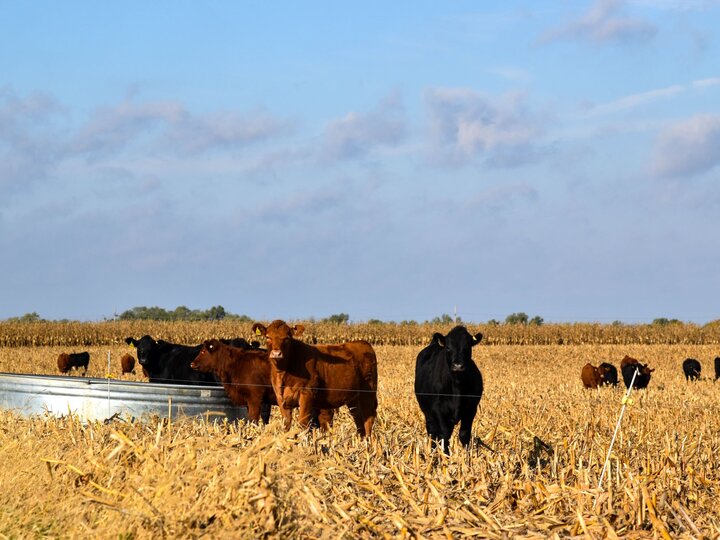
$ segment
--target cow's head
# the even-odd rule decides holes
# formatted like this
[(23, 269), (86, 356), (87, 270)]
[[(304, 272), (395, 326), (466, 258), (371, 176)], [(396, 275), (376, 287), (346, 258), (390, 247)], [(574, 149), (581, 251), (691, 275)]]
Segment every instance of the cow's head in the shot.
[(147, 334), (138, 340), (131, 337), (126, 338), (125, 342), (132, 346), (136, 349), (138, 361), (141, 366), (151, 372), (160, 369), (156, 357), (153, 353), (157, 350), (161, 342), (156, 341)]
[(453, 373), (461, 373), (465, 371), (472, 359), (472, 353), (471, 349), (480, 342), (482, 338), (482, 334), (471, 335), (464, 326), (458, 326), (453, 329), (445, 336), (439, 333), (434, 334), (433, 341), (439, 345), (445, 352), (445, 356), (447, 360), (449, 369)]
[(202, 372), (212, 372), (216, 363), (213, 357), (217, 351), (219, 342), (216, 340), (206, 340), (202, 345), (200, 351), (194, 360), (191, 362), (190, 367), (195, 370)]
[(291, 327), (282, 320), (276, 320), (266, 327), (259, 323), (255, 323), (252, 328), (255, 333), (266, 338), (266, 345), (269, 352), (269, 359), (278, 369), (283, 369), (287, 361), (291, 344), (294, 337), (301, 335), (304, 330), (304, 326), (300, 324)]

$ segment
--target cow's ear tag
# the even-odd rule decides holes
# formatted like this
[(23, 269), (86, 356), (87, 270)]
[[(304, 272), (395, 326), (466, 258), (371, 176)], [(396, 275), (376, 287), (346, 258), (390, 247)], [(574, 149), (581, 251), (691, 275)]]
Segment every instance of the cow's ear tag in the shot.
[(135, 344), (134, 343), (130, 343), (131, 348), (135, 348)]

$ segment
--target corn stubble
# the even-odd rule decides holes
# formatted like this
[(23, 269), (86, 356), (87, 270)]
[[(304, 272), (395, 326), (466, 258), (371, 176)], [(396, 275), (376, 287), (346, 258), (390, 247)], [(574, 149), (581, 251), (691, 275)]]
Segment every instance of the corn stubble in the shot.
[[(521, 345), (499, 344), (474, 348), (474, 357), (485, 378), (485, 391), (473, 430), (474, 444), (465, 452), (453, 436), (450, 458), (432, 449), (411, 387), (418, 345), (376, 345), (379, 365), (379, 416), (371, 440), (357, 439), (350, 416), (342, 409), (331, 433), (283, 432), (280, 414), (274, 409), (270, 425), (214, 424), (189, 419), (81, 424), (76, 418), (26, 418), (0, 410), (0, 453), (4, 464), (0, 472), (0, 534), (9, 537), (92, 537), (109, 538), (238, 537), (317, 538), (436, 537), (537, 538), (579, 536), (587, 538), (717, 538), (720, 534), (720, 402), (717, 385), (708, 379), (686, 384), (680, 366), (684, 357), (700, 358), (707, 376), (719, 351), (716, 345), (680, 344), (635, 344)], [(621, 405), (623, 388), (582, 389), (579, 372), (586, 362), (610, 361), (617, 365), (626, 353), (656, 368), (649, 389), (632, 394), (601, 490), (596, 488)], [(55, 373), (57, 354), (68, 347), (59, 345), (0, 348), (0, 371)], [(103, 343), (84, 347), (92, 353), (88, 375), (105, 377), (107, 352), (112, 353), (111, 376), (121, 378), (119, 360), (129, 347)], [(124, 375), (126, 379), (142, 380), (141, 375)]]

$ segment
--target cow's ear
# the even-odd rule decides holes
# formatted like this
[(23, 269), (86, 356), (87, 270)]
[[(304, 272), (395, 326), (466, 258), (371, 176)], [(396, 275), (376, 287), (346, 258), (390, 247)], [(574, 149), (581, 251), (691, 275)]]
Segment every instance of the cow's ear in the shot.
[(482, 333), (479, 333), (479, 332), (473, 336), (472, 337), (473, 343), (472, 341), (472, 346), (474, 346), (480, 343), (482, 339)]
[(301, 336), (303, 333), (305, 329), (304, 325), (300, 324), (298, 324), (293, 327), (293, 336)]
[(255, 323), (252, 327), (252, 332), (259, 336), (266, 336), (266, 330), (267, 330), (265, 326), (259, 323)]
[(134, 347), (136, 346), (135, 343), (135, 339), (131, 337), (127, 337), (125, 340), (126, 343)]
[(432, 341), (437, 343), (439, 346), (444, 347), (445, 345), (445, 337), (443, 334), (439, 333), (435, 333), (434, 335), (433, 333)]

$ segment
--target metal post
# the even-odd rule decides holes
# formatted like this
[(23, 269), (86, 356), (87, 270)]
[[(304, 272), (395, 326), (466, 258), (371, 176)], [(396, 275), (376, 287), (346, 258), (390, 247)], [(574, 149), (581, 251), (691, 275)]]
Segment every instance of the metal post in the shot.
[(601, 489), (603, 480), (609, 461), (613, 446), (626, 408), (629, 397), (632, 391), (634, 382), (636, 377), (640, 370), (636, 367), (631, 382), (623, 399), (623, 404), (621, 410), (610, 445), (601, 475), (599, 480), (598, 489)]

